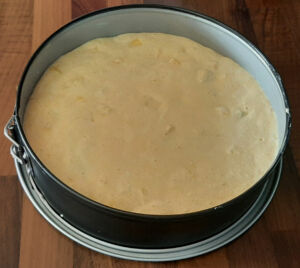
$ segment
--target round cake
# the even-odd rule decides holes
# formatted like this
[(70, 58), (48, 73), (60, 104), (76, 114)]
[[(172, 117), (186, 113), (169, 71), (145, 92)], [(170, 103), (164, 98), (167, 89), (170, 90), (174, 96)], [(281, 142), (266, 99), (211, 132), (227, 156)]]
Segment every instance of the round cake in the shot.
[(101, 38), (90, 41), (61, 57), (48, 68), (37, 84), (27, 105), (24, 123), (24, 131), (33, 150), (48, 169), (68, 186), (85, 196), (105, 205), (127, 211), (148, 214), (179, 214), (203, 210), (219, 205), (238, 196), (255, 184), (272, 165), (278, 150), (278, 135), (276, 115), (259, 85), (249, 73), (232, 60), (187, 38), (161, 33), (131, 33), (109, 38)]

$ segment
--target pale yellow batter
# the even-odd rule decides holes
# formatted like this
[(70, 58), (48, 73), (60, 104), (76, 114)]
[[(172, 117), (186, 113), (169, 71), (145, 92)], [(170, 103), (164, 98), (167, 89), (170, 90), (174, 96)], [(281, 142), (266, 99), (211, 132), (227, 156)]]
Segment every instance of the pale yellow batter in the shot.
[(218, 205), (239, 195), (260, 179), (271, 165), (277, 152), (277, 123), (275, 115), (265, 95), (251, 75), (233, 61), (191, 40), (178, 36), (156, 33), (140, 33), (93, 40), (59, 58), (45, 73), (37, 85), (29, 101), (24, 122), (25, 133), (34, 151), (44, 164), (60, 179), (75, 190), (92, 199), (109, 206), (129, 211), (151, 214), (175, 214), (197, 211)]

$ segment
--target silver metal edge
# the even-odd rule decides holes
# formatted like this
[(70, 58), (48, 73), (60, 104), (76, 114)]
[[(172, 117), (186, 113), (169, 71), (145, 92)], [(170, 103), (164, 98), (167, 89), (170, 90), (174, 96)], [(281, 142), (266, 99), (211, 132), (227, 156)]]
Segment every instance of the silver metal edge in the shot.
[(13, 159), (18, 161), (21, 165), (26, 164), (27, 160), (26, 158), (27, 156), (24, 149), (16, 140), (13, 133), (15, 126), (15, 115), (12, 115), (12, 116), (6, 124), (4, 128), (3, 134), (12, 144), (10, 147), (10, 153)]
[[(58, 215), (50, 206), (36, 187), (32, 178), (24, 178), (25, 170), (23, 166), (15, 159), (14, 160), (19, 180), (27, 196), (39, 213), (57, 230), (72, 240), (83, 246), (95, 251), (111, 256), (123, 259), (139, 261), (157, 262), (178, 260), (185, 259), (205, 254), (217, 249), (229, 243), (244, 233), (259, 219), (271, 201), (278, 186), (282, 168), (282, 158), (279, 162), (278, 172), (273, 179), (276, 182), (268, 181), (265, 185), (260, 195), (256, 201), (245, 215), (231, 226), (218, 234), (208, 239), (189, 245), (180, 247), (165, 249), (145, 249), (131, 248), (117, 245), (102, 241), (86, 234), (76, 228), (63, 219), (63, 215)], [(265, 195), (270, 191), (270, 195)]]

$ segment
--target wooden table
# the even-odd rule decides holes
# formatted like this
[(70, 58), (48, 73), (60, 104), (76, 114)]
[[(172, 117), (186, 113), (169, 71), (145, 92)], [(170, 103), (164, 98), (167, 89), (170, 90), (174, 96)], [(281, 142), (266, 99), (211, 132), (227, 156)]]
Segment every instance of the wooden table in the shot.
[(82, 247), (65, 237), (49, 225), (37, 212), (22, 191), (18, 182), (12, 160), (9, 154), (9, 142), (0, 135), (0, 267), (6, 268), (13, 267), (43, 268), (48, 267), (125, 267), (264, 267), (300, 267), (300, 182), (299, 178), (300, 164), (300, 76), (299, 72), (300, 54), (300, 0), (235, 0), (169, 1), (73, 0), (0, 0), (0, 124), (1, 130), (12, 113), (15, 100), (16, 87), (23, 69), (31, 54), (46, 37), (62, 25), (81, 15), (97, 9), (123, 4), (143, 3), (156, 3), (180, 6), (198, 11), (214, 17), (239, 31), (255, 44), (266, 54), (282, 76), (290, 101), (293, 117), (293, 129), (291, 138), (285, 154), (282, 178), (277, 194), (261, 220), (247, 233), (226, 247), (204, 256), (182, 261), (163, 263), (140, 263), (132, 261), (126, 261), (102, 255)]

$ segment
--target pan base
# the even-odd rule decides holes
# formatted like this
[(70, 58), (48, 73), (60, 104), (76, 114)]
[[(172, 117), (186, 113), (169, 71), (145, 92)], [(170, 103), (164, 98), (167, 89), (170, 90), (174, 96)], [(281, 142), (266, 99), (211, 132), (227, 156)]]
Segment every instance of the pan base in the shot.
[(199, 242), (184, 246), (162, 249), (143, 249), (120, 246), (97, 239), (81, 231), (73, 226), (64, 219), (62, 215), (57, 214), (47, 202), (37, 188), (33, 180), (27, 173), (24, 166), (20, 165), (15, 159), (15, 164), (19, 180), (26, 194), (34, 206), (43, 217), (55, 228), (69, 238), (83, 246), (98, 252), (114, 257), (131, 260), (155, 262), (169, 261), (185, 259), (205, 254), (215, 250), (229, 243), (237, 238), (247, 231), (260, 217), (266, 209), (271, 201), (278, 186), (282, 169), (282, 158), (275, 170), (274, 176), (269, 179), (265, 184), (258, 198), (246, 213), (236, 222), (221, 232)]

